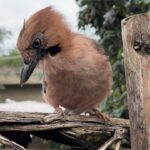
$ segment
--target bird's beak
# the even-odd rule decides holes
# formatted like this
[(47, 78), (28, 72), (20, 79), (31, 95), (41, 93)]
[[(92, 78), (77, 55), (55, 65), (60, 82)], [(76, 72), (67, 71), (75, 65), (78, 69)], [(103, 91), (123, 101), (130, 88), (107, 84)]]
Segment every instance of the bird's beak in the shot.
[(23, 68), (22, 69), (20, 79), (21, 77), (20, 83), (22, 87), (23, 85), (29, 78), (37, 65), (39, 61), (39, 59), (37, 53), (35, 54), (34, 55), (30, 61), (28, 61), (24, 60)]

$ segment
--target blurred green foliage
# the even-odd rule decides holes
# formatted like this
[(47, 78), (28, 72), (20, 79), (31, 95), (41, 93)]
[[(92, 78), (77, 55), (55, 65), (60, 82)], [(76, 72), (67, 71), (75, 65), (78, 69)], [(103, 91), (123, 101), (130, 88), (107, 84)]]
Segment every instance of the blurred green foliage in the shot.
[(0, 58), (0, 67), (7, 66), (20, 66), (22, 61), (21, 62), (21, 58), (19, 52), (15, 48), (11, 50), (10, 51), (8, 55), (4, 55), (3, 53), (3, 49), (2, 46), (5, 39), (10, 37), (11, 36), (11, 32), (7, 30), (4, 28), (0, 28), (0, 55), (1, 53)]
[(12, 66), (17, 67), (22, 65), (22, 60), (20, 55), (17, 49), (12, 49), (9, 54), (8, 56), (3, 55), (1, 56), (0, 57), (0, 67), (7, 66)]
[(19, 51), (15, 48), (13, 49), (9, 52), (9, 56), (20, 56), (20, 55)]
[(126, 17), (133, 14), (142, 13), (148, 12), (150, 9), (150, 1), (148, 0), (76, 0), (80, 8), (79, 17), (79, 22), (78, 24), (79, 28), (85, 30), (86, 26), (90, 26), (90, 27), (95, 29), (95, 34), (98, 36), (99, 42), (104, 48), (109, 56), (110, 56), (110, 60), (112, 65), (113, 73), (113, 86), (111, 95), (107, 100), (102, 107), (102, 111), (107, 111), (110, 115), (120, 117), (128, 118), (127, 101), (127, 97), (125, 83), (125, 75), (123, 61), (123, 50), (122, 46), (121, 29), (121, 20)]
[[(9, 54), (8, 56), (3, 55), (4, 48), (3, 47), (3, 43), (6, 38), (10, 38), (11, 36), (11, 32), (7, 30), (4, 28), (0, 28), (0, 68), (3, 67), (12, 66), (17, 67), (15, 66), (20, 66), (21, 64), (21, 57), (19, 55), (18, 51), (16, 49), (12, 49)], [(5, 87), (4, 86), (0, 84), (0, 90), (5, 90)], [(4, 100), (0, 94), (0, 102), (3, 102)]]
[(1, 53), (3, 49), (2, 50), (2, 45), (4, 41), (4, 39), (9, 38), (11, 34), (12, 33), (4, 28), (0, 28), (0, 53)]
[(10, 66), (17, 67), (22, 65), (22, 60), (20, 56), (0, 56), (0, 67), (5, 67), (9, 66), (10, 68)]
[[(2, 50), (2, 48), (1, 47), (3, 42), (6, 36), (7, 38), (9, 34), (12, 34), (5, 29), (4, 28), (0, 28), (0, 54)], [(0, 83), (0, 89), (3, 89), (3, 87)], [(0, 94), (0, 102), (2, 102), (2, 98)], [(1, 61), (0, 60), (0, 62), (1, 62)]]

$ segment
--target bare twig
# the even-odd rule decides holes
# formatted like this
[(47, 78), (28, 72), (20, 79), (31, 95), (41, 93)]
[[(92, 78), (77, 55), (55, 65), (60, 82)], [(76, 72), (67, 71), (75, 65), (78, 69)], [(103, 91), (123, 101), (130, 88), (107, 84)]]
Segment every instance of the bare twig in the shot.
[(122, 139), (118, 141), (117, 141), (116, 145), (115, 150), (120, 150)]
[[(105, 144), (101, 146), (98, 150), (105, 150), (111, 145), (118, 140), (121, 140), (125, 138), (125, 133), (128, 131), (123, 128), (119, 128), (121, 129), (117, 129), (114, 134), (114, 136), (110, 138), (107, 142), (103, 143)], [(119, 145), (118, 144), (118, 146), (119, 146)]]
[(21, 146), (18, 144), (12, 141), (11, 141), (5, 137), (1, 135), (0, 136), (0, 143), (4, 145), (6, 145), (14, 149), (15, 150), (27, 150), (22, 146)]

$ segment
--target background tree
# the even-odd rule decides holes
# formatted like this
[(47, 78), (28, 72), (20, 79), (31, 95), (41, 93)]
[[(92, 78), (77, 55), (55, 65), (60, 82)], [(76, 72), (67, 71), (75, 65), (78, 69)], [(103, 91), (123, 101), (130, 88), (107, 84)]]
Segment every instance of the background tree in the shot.
[(4, 28), (0, 28), (0, 54), (1, 56), (3, 52), (3, 48), (2, 48), (4, 40), (7, 38), (9, 38), (11, 34), (12, 33)]
[(11, 31), (9, 31), (4, 28), (0, 28), (0, 67), (8, 66), (12, 66), (16, 67), (17, 66), (21, 66), (22, 63), (20, 55), (17, 49), (15, 48), (14, 47), (6, 51), (10, 51), (9, 52), (6, 56), (4, 52), (7, 50), (4, 48), (3, 41), (4, 43), (5, 39), (10, 38), (12, 34)]
[(148, 0), (76, 0), (78, 4), (81, 9), (79, 13), (79, 22), (78, 24), (79, 28), (83, 29), (84, 30), (86, 26), (90, 26), (90, 27), (95, 29), (95, 34), (98, 36), (99, 40), (98, 40), (100, 44), (104, 47), (110, 57), (111, 65), (112, 63), (113, 75), (113, 86), (111, 95), (102, 107), (102, 110), (105, 111), (114, 116), (127, 118), (128, 117), (126, 89), (125, 84), (125, 75), (123, 61), (123, 52), (121, 34), (121, 20), (126, 17), (133, 14), (148, 12), (150, 9), (150, 1)]
[[(12, 33), (8, 31), (4, 28), (0, 28), (0, 56), (2, 53), (3, 48), (2, 50), (2, 48), (3, 42), (6, 37), (10, 37), (8, 36)], [(3, 85), (0, 84), (0, 89), (4, 89)], [(0, 102), (2, 98), (1, 99), (1, 94), (0, 97)]]

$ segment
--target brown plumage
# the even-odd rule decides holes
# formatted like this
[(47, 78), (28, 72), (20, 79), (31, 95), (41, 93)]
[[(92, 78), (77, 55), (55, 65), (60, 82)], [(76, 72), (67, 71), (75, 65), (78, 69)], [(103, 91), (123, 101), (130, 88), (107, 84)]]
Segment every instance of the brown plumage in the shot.
[(62, 106), (68, 110), (74, 113), (79, 113), (83, 112), (88, 111), (98, 106), (109, 94), (111, 89), (112, 83), (112, 74), (111, 67), (108, 56), (106, 56), (103, 49), (97, 45), (95, 41), (82, 35), (72, 32), (69, 28), (64, 21), (62, 16), (57, 12), (50, 7), (41, 10), (34, 14), (24, 25), (20, 33), (17, 44), (18, 48), (22, 55), (23, 59), (25, 63), (21, 75), (21, 85), (29, 78), (37, 63), (38, 63), (40, 67), (43, 72), (43, 86), (44, 88), (43, 93), (43, 97), (47, 103), (51, 105), (55, 108)]

